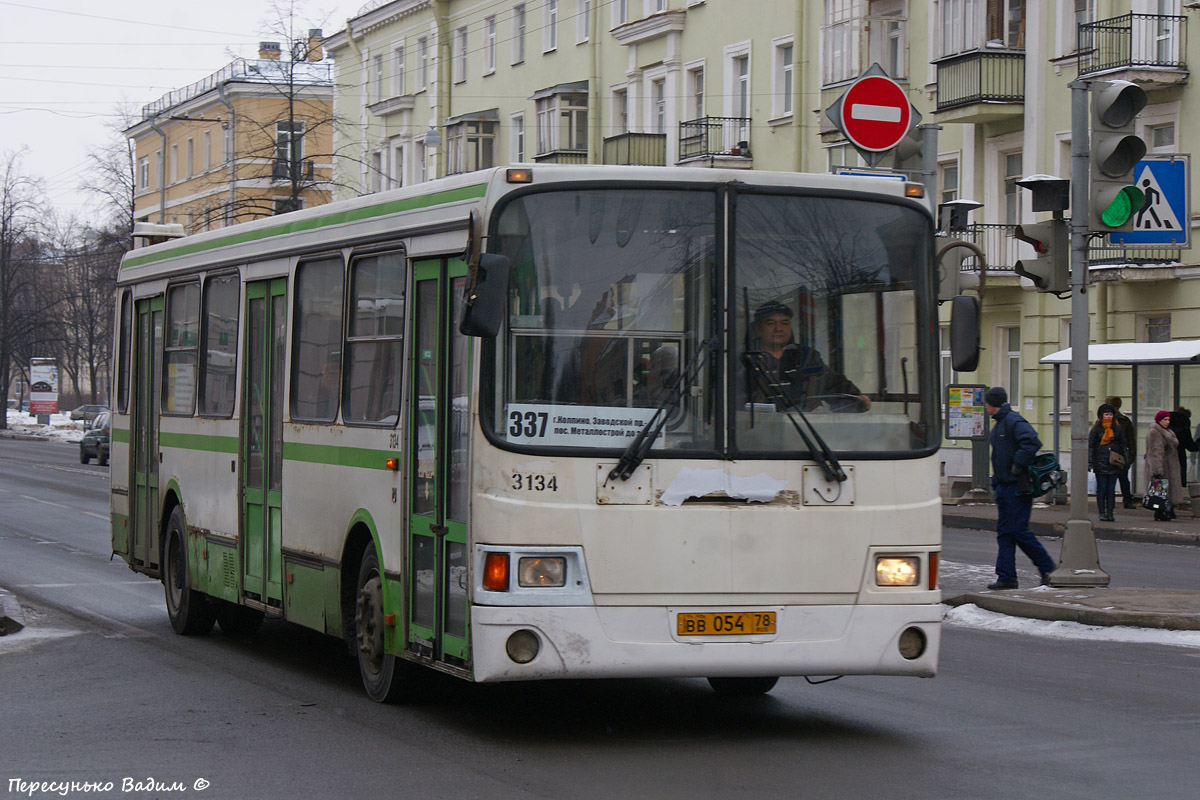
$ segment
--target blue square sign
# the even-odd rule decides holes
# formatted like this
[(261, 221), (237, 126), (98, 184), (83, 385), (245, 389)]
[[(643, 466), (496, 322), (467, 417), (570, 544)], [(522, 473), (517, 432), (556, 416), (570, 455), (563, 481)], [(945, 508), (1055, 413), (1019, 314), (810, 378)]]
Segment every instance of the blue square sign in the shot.
[(1133, 247), (1159, 247), (1190, 248), (1189, 156), (1175, 155), (1149, 156), (1138, 162), (1134, 170), (1135, 184), (1146, 196), (1147, 204), (1134, 216), (1134, 231), (1114, 232), (1107, 235), (1110, 245)]

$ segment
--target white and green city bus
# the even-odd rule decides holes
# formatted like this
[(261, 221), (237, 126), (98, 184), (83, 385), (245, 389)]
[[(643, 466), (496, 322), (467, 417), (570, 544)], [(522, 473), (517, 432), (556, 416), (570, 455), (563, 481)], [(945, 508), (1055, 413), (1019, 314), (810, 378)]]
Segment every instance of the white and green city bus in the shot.
[[(939, 381), (933, 221), (918, 186), (885, 179), (704, 169), (538, 165), (475, 172), (137, 248), (121, 264), (117, 301), (117, 398), (111, 423), (112, 548), (136, 571), (162, 580), (171, 624), (181, 634), (255, 631), (265, 614), (343, 638), (356, 654), (367, 693), (380, 701), (404, 697), (414, 663), (480, 682), (583, 677), (706, 676), (718, 692), (767, 692), (778, 676), (935, 675), (940, 633)], [(813, 361), (782, 377), (760, 340), (764, 308), (791, 326), (793, 348), (808, 348), (855, 389), (823, 394), (804, 390)]]

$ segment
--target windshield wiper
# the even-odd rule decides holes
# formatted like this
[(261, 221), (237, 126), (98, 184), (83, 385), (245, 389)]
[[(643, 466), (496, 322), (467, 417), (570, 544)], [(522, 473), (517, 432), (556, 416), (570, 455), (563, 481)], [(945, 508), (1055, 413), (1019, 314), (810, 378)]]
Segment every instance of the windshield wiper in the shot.
[[(774, 403), (778, 409), (782, 403), (785, 412), (814, 459), (822, 468), (828, 482), (843, 482), (847, 480), (847, 476), (836, 457), (820, 434), (795, 401), (785, 392), (778, 390), (763, 365), (763, 353), (757, 350), (745, 352), (743, 360), (751, 374), (757, 381), (758, 388), (766, 398)], [(796, 419), (797, 415), (804, 424), (803, 428)], [(753, 401), (751, 397), (751, 405), (753, 409)]]
[(683, 397), (682, 387), (691, 386), (706, 362), (709, 354), (717, 345), (717, 337), (713, 336), (700, 344), (696, 351), (672, 384), (666, 390), (666, 396), (661, 400), (654, 413), (627, 447), (616, 465), (608, 475), (608, 480), (627, 480), (646, 458), (650, 449)]

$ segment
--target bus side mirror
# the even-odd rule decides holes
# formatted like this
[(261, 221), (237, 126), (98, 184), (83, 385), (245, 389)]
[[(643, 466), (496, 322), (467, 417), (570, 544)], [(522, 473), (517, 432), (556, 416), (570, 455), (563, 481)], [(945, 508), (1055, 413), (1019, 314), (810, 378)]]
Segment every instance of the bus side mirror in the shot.
[(458, 327), (462, 335), (489, 338), (495, 338), (502, 324), (507, 306), (509, 274), (511, 266), (510, 260), (504, 255), (483, 253), (474, 267), (465, 294), (462, 316)]
[(980, 355), (980, 303), (977, 297), (969, 295), (959, 295), (952, 298), (950, 328), (950, 343), (952, 367), (957, 372), (972, 372), (977, 369)]

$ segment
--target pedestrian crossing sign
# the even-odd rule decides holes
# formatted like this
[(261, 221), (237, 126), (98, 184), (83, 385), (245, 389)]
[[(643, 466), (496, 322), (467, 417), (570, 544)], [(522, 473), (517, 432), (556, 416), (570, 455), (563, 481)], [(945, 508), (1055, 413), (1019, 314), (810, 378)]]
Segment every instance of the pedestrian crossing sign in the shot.
[(1133, 231), (1111, 232), (1108, 237), (1109, 245), (1129, 247), (1190, 248), (1190, 231), (1189, 156), (1177, 154), (1148, 156), (1138, 162), (1134, 170), (1135, 184), (1145, 195), (1146, 203), (1134, 216)]

